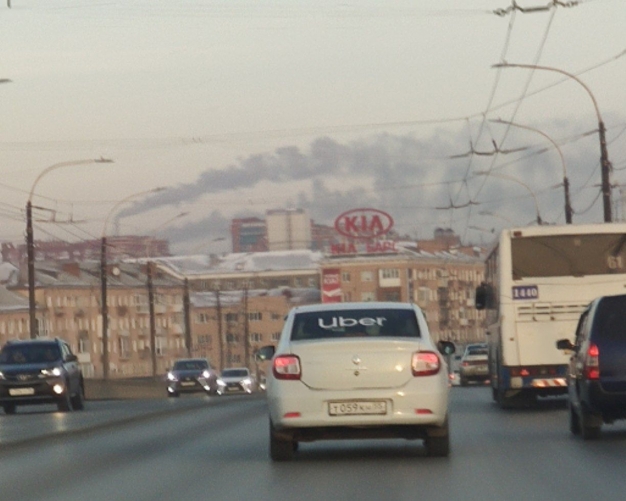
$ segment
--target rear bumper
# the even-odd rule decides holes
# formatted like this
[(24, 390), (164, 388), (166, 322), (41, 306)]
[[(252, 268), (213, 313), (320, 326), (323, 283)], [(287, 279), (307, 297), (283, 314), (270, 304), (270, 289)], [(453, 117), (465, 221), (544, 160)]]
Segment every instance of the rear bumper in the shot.
[[(433, 384), (411, 385), (396, 389), (339, 391), (319, 390), (311, 390), (299, 381), (274, 381), (267, 389), (268, 406), (272, 422), (277, 429), (289, 429), (305, 439), (332, 438), (391, 437), (419, 438), (430, 427), (437, 428), (444, 425), (448, 411), (449, 388), (446, 373), (434, 377)], [(385, 402), (385, 414), (350, 415), (330, 415), (330, 402)]]
[(601, 414), (607, 419), (611, 420), (616, 419), (626, 419), (626, 392), (608, 392), (603, 389), (601, 383), (597, 381), (587, 381), (582, 385), (580, 399), (590, 411)]

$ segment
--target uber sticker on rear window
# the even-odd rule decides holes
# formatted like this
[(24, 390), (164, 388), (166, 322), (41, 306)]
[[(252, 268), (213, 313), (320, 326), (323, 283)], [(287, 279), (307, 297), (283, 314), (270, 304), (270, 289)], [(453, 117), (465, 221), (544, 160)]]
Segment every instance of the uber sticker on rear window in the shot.
[(527, 286), (512, 286), (512, 296), (513, 300), (527, 300), (538, 299), (539, 295), (538, 286), (534, 285)]

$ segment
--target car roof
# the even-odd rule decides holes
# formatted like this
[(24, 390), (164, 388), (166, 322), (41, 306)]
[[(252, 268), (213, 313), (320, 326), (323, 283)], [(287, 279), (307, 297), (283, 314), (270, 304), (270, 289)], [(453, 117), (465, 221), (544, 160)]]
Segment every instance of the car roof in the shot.
[(412, 310), (419, 307), (411, 303), (389, 302), (344, 302), (340, 303), (332, 303), (308, 305), (294, 307), (292, 311), (295, 313), (307, 312), (328, 311), (360, 310), (383, 309)]
[(16, 345), (39, 344), (56, 344), (60, 342), (60, 340), (56, 338), (37, 338), (35, 339), (24, 339), (10, 340), (6, 342), (6, 345), (12, 345), (12, 346)]

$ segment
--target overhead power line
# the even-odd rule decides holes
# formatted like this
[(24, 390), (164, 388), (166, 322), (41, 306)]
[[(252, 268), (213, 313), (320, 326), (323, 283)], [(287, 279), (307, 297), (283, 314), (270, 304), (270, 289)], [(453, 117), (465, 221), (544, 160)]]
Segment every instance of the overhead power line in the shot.
[(548, 5), (539, 6), (523, 7), (519, 6), (515, 0), (513, 0), (511, 6), (503, 9), (495, 9), (493, 13), (502, 17), (507, 15), (514, 11), (518, 11), (524, 13), (532, 13), (549, 11), (553, 8), (560, 7), (571, 8), (579, 5), (580, 1), (566, 1), (552, 0)]

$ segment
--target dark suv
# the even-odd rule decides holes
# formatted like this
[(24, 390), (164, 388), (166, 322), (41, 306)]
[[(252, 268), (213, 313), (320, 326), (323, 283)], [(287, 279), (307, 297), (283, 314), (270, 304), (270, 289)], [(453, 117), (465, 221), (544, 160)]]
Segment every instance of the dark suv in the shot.
[(50, 403), (55, 403), (59, 411), (82, 410), (84, 406), (84, 385), (82, 373), (77, 359), (66, 342), (60, 339), (33, 339), (7, 342), (0, 352), (0, 403), (6, 414), (14, 414), (17, 406)]
[(557, 348), (572, 351), (568, 373), (569, 411), (570, 429), (572, 433), (581, 435), (585, 439), (599, 439), (602, 423), (611, 423), (619, 419), (626, 419), (626, 295), (600, 297), (594, 300), (581, 315), (576, 331), (574, 345), (567, 339), (557, 340)]

